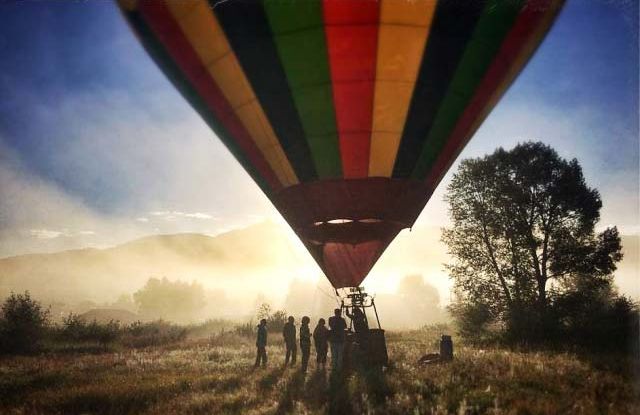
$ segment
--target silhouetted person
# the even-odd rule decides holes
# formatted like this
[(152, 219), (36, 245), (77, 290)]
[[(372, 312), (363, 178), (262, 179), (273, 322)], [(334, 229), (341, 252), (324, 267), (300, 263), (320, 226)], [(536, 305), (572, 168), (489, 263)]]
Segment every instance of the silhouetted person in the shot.
[(261, 363), (264, 368), (266, 366), (267, 362), (266, 346), (267, 342), (267, 329), (266, 327), (267, 323), (267, 319), (262, 319), (257, 327), (257, 341), (256, 339), (257, 354), (255, 363), (254, 367), (259, 367)]
[(365, 313), (358, 307), (353, 307), (353, 314), (349, 313), (348, 309), (346, 310), (346, 314), (352, 321), (354, 330), (356, 334), (357, 343), (358, 343), (360, 350), (365, 351), (368, 345), (368, 341), (369, 329)]
[(314, 342), (317, 356), (317, 368), (325, 368), (328, 349), (329, 330), (325, 324), (325, 320), (321, 318), (318, 323), (314, 330), (313, 335)]
[(348, 308), (346, 311), (346, 315), (351, 319), (353, 323), (354, 331), (358, 334), (367, 333), (369, 329), (365, 314), (359, 307), (353, 307), (353, 314), (349, 313)]
[(310, 321), (309, 317), (305, 316), (301, 319), (300, 335), (299, 342), (302, 355), (302, 371), (306, 373), (310, 356), (311, 339), (312, 335), (310, 331), (309, 325)]
[(285, 367), (289, 362), (291, 358), (291, 367), (296, 363), (297, 352), (296, 337), (296, 329), (294, 323), (294, 317), (290, 316), (289, 315), (288, 319), (283, 328), (283, 336), (285, 344), (286, 350)]
[(331, 349), (332, 365), (332, 370), (341, 370), (342, 366), (343, 354), (346, 337), (345, 331), (347, 327), (345, 320), (341, 316), (341, 309), (334, 309), (334, 316), (329, 318), (329, 326), (331, 330), (330, 332), (329, 339)]

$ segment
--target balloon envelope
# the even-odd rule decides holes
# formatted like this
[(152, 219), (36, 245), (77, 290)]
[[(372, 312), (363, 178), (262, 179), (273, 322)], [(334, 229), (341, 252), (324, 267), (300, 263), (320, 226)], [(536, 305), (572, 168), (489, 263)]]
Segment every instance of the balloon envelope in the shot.
[(263, 1), (145, 0), (120, 0), (121, 9), (150, 55), (239, 161), (290, 224), (336, 289), (360, 284), (393, 238), (403, 229), (412, 226), (449, 166), (529, 59), (551, 25), (563, 2), (558, 0), (491, 0), (470, 2), (447, 0), (267, 0)]

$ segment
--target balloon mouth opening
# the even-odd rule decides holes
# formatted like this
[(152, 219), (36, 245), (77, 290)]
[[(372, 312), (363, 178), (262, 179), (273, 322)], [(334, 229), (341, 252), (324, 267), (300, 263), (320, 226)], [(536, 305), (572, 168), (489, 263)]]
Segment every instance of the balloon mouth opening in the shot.
[[(350, 223), (354, 221), (350, 219), (333, 219), (328, 221), (325, 223), (335, 224)], [(317, 221), (316, 223), (318, 223)]]
[(402, 229), (411, 227), (432, 193), (423, 181), (375, 177), (359, 179), (327, 179), (298, 184), (281, 190), (272, 197), (275, 206), (291, 226), (325, 273), (335, 288), (358, 286), (366, 276), (385, 249)]
[(425, 182), (408, 179), (398, 179), (376, 177), (359, 179), (327, 179), (304, 183), (288, 187), (277, 193), (273, 199), (274, 203), (280, 212), (304, 242), (315, 246), (331, 243), (338, 243), (356, 245), (371, 241), (390, 242), (402, 229), (411, 227), (420, 212), (426, 203), (431, 192), (425, 189)]
[(357, 222), (360, 223), (380, 223), (384, 220), (376, 218), (366, 218), (364, 219), (333, 219), (331, 220), (314, 222), (313, 226), (321, 226), (327, 223), (330, 224), (341, 224)]
[(311, 225), (297, 228), (296, 231), (300, 237), (314, 245), (319, 245), (329, 243), (340, 243), (354, 245), (374, 240), (387, 240), (391, 234), (394, 236), (408, 225), (397, 223), (392, 223), (379, 219), (349, 220), (341, 219), (319, 222), (315, 222)]

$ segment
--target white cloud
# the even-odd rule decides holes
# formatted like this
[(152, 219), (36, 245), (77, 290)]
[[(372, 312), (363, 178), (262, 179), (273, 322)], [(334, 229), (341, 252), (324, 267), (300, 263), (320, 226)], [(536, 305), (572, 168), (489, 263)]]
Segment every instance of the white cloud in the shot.
[(66, 234), (64, 233), (65, 232), (46, 229), (31, 229), (29, 232), (31, 236), (36, 238), (37, 239), (54, 239)]
[[(31, 170), (31, 159), (27, 164), (0, 136), (0, 257), (33, 252), (48, 252), (86, 246), (88, 235), (78, 233), (89, 230), (95, 233), (90, 242), (105, 247), (154, 233), (202, 232), (204, 222), (209, 232), (216, 233), (230, 221), (235, 223), (238, 216), (257, 215), (267, 217), (275, 214), (272, 205), (210, 130), (177, 94), (171, 86), (141, 97), (135, 96), (125, 91), (106, 91), (65, 95), (55, 107), (44, 105), (35, 96), (31, 106), (40, 129), (47, 132), (47, 140), (55, 145), (55, 151), (39, 152), (34, 156), (50, 169), (44, 174)], [(68, 228), (69, 237), (41, 238), (48, 233), (31, 234), (30, 230), (60, 231)]]
[(160, 217), (168, 221), (173, 221), (179, 218), (197, 219), (206, 220), (217, 220), (214, 216), (204, 213), (200, 212), (196, 212), (190, 213), (179, 211), (170, 211), (167, 210), (163, 211), (153, 211), (149, 212), (149, 215)]
[(49, 252), (86, 247), (89, 235), (91, 242), (102, 246), (114, 244), (145, 235), (146, 230), (130, 225), (130, 221), (99, 213), (88, 207), (82, 200), (67, 193), (56, 184), (46, 179), (37, 176), (28, 171), (17, 155), (5, 145), (0, 137), (0, 257), (37, 252)]
[(214, 217), (204, 213), (197, 212), (193, 213), (188, 213), (184, 214), (185, 217), (197, 219), (205, 219), (210, 220), (214, 219)]

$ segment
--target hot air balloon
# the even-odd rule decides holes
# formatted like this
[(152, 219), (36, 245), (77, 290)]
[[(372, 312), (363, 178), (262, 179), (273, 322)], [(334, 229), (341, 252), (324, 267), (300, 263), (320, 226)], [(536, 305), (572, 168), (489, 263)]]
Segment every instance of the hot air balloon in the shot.
[(401, 230), (412, 226), (450, 165), (540, 44), (562, 5), (562, 0), (263, 0), (119, 0), (122, 11), (149, 54), (260, 187), (297, 234), (335, 288), (358, 287), (389, 244)]

